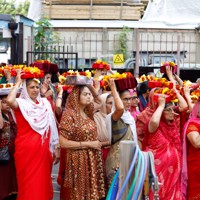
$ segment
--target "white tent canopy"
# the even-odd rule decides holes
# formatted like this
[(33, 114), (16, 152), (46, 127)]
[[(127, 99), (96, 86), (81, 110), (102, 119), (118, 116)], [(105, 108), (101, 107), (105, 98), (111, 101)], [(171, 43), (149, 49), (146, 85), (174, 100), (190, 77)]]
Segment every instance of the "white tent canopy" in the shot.
[(168, 25), (172, 25), (191, 24), (196, 25), (196, 28), (200, 23), (200, 0), (154, 0), (149, 0), (149, 2), (147, 8), (143, 17), (141, 21), (146, 22), (162, 22)]

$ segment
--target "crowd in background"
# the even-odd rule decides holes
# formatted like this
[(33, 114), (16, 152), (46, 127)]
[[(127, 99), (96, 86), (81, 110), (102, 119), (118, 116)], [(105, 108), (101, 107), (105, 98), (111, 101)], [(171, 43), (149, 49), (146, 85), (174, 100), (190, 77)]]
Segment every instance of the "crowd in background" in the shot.
[[(88, 85), (75, 85), (70, 92), (63, 89), (62, 84), (57, 87), (51, 82), (52, 74), (47, 72), (43, 80), (33, 79), (21, 80), (22, 71), (18, 70), (15, 80), (15, 85), (7, 95), (0, 96), (0, 149), (9, 149), (9, 160), (0, 162), (0, 200), (12, 199), (25, 200), (49, 200), (53, 198), (53, 190), (51, 180), (51, 172), (53, 164), (59, 163), (58, 182), (61, 186), (60, 193), (60, 200), (96, 200), (105, 199), (109, 187), (119, 165), (119, 143), (124, 140), (138, 140), (143, 151), (151, 151), (154, 156), (156, 172), (160, 183), (159, 198), (163, 200), (171, 200), (200, 199), (200, 185), (199, 181), (200, 175), (199, 171), (200, 161), (200, 101), (192, 102), (190, 95), (192, 89), (183, 85), (183, 81), (168, 67), (166, 71), (166, 77), (173, 83), (173, 89), (178, 99), (178, 103), (166, 102), (165, 95), (160, 94), (156, 102), (154, 98), (156, 88), (150, 89), (147, 81), (140, 82), (135, 88), (126, 89), (119, 92), (113, 79), (109, 80), (110, 91), (105, 91), (101, 88), (97, 75), (94, 80), (94, 84)], [(14, 82), (7, 72), (1, 79), (1, 83)], [(177, 89), (176, 85), (182, 86), (183, 94)], [(153, 200), (153, 195), (150, 191), (149, 198)]]

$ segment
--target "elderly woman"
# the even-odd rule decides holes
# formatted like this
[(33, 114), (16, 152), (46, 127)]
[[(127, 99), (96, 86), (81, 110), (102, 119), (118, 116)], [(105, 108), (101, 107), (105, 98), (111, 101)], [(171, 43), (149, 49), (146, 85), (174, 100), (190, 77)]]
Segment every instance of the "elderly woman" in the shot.
[[(184, 163), (183, 168), (183, 184), (185, 187), (185, 195), (186, 193), (186, 185), (188, 186), (187, 191), (187, 199), (189, 200), (196, 199), (200, 199), (200, 182), (199, 184), (200, 175), (199, 171), (200, 165), (200, 117), (200, 101), (196, 102), (193, 108), (190, 119), (187, 122), (184, 128), (185, 144), (183, 147), (183, 159), (187, 162), (182, 162)], [(187, 176), (188, 178), (188, 183), (187, 180)], [(187, 150), (186, 148), (187, 145)]]
[(98, 140), (101, 142), (102, 146), (103, 159), (104, 161), (106, 160), (109, 149), (109, 145), (110, 145), (108, 133), (106, 126), (106, 117), (111, 111), (111, 110), (113, 103), (113, 98), (112, 94), (108, 93), (105, 93), (100, 96), (102, 101), (101, 107), (100, 107), (99, 111), (94, 114), (94, 119), (97, 126)]
[[(157, 107), (149, 120), (146, 125), (147, 131), (146, 131), (143, 143), (143, 149), (146, 151), (151, 151), (154, 155), (156, 172), (158, 176), (159, 182), (162, 184), (160, 188), (159, 193), (160, 200), (182, 200), (181, 187), (181, 174), (182, 152), (181, 143), (179, 129), (177, 125), (177, 115), (174, 110), (175, 108), (173, 103), (165, 103), (165, 95), (160, 95), (158, 99), (158, 103)], [(187, 105), (183, 98), (177, 95), (178, 99), (179, 99), (179, 103), (182, 107), (186, 109)]]
[(9, 94), (7, 98), (7, 102), (14, 112), (17, 126), (18, 130), (16, 139), (15, 144), (15, 159), (17, 175), (18, 189), (18, 200), (29, 200), (27, 199), (35, 200), (49, 200), (53, 198), (53, 189), (51, 179), (51, 172), (53, 161), (53, 157), (52, 155), (55, 149), (58, 151), (57, 147), (58, 143), (58, 133), (53, 113), (50, 104), (46, 98), (41, 98), (39, 90), (39, 83), (37, 79), (28, 79), (23, 82), (21, 94), (19, 98), (16, 98), (17, 92), (22, 82), (21, 75), (19, 70), (16, 79), (16, 84), (13, 88)]
[(63, 112), (60, 124), (60, 138), (61, 150), (66, 148), (66, 156), (64, 157), (65, 161), (60, 161), (66, 165), (62, 173), (63, 178), (61, 184), (61, 200), (97, 200), (101, 199), (105, 197), (105, 189), (103, 173), (103, 167), (101, 151), (101, 143), (98, 139), (97, 128), (94, 119), (94, 105), (92, 101), (92, 94), (96, 103), (101, 103), (101, 99), (95, 89), (90, 85), (84, 85), (80, 86), (75, 86), (72, 90), (67, 99), (66, 108)]

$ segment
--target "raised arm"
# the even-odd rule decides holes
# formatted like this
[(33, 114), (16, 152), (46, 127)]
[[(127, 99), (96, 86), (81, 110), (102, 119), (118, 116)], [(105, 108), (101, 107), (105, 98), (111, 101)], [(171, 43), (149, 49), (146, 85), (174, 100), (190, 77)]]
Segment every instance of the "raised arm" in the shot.
[(200, 148), (200, 133), (197, 131), (191, 131), (193, 132), (189, 132), (187, 135), (187, 137), (190, 142), (194, 148)]
[(93, 85), (88, 85), (88, 87), (94, 98), (94, 100), (97, 104), (101, 104), (102, 102), (101, 98), (99, 94), (99, 91), (96, 90)]
[(183, 80), (176, 74), (174, 74), (175, 79), (181, 87), (182, 85), (183, 87)]
[(60, 116), (60, 115), (62, 112), (62, 102), (63, 98), (62, 100), (63, 90), (62, 85), (59, 85), (58, 88), (58, 95), (56, 99), (56, 106), (55, 111), (58, 116)]
[(184, 90), (184, 94), (189, 108), (190, 113), (191, 113), (194, 105), (191, 100), (190, 91), (189, 87), (185, 85), (183, 89)]
[(116, 88), (116, 86), (114, 80), (115, 79), (110, 79), (109, 82), (109, 86), (111, 89), (113, 95), (115, 106), (115, 110), (113, 114), (112, 113), (112, 118), (114, 121), (118, 121), (121, 117), (123, 114), (124, 110), (124, 106), (122, 101), (120, 97)]
[(173, 87), (175, 88), (173, 88), (176, 94), (178, 101), (178, 106), (179, 112), (183, 112), (187, 110), (188, 109), (188, 105), (184, 98), (183, 97), (177, 90), (175, 86)]
[(11, 108), (12, 109), (14, 110), (18, 108), (18, 104), (16, 100), (16, 96), (18, 92), (18, 90), (22, 83), (21, 75), (24, 73), (20, 71), (22, 70), (17, 70), (16, 83), (15, 85), (10, 92), (7, 97), (7, 103)]
[(148, 130), (150, 133), (154, 133), (157, 129), (159, 127), (160, 121), (165, 105), (165, 96), (163, 95), (159, 95), (158, 102), (158, 106), (154, 113), (153, 114), (149, 122), (148, 126)]

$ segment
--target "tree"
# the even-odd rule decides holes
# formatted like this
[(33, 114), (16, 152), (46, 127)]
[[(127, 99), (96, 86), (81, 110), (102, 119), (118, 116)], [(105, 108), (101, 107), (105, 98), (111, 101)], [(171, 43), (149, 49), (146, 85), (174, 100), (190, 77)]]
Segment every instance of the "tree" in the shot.
[(19, 4), (16, 4), (16, 0), (12, 0), (8, 1), (4, 0), (0, 0), (0, 13), (3, 14), (8, 14), (14, 16), (17, 14), (27, 16), (30, 3), (29, 0), (25, 0), (24, 2), (20, 2)]
[(117, 40), (118, 38), (117, 43), (117, 48), (116, 53), (119, 54), (123, 54), (123, 55), (125, 59), (126, 60), (128, 56), (127, 53), (127, 35), (130, 31), (130, 28), (126, 26), (123, 26), (123, 27), (120, 34), (119, 33)]
[[(35, 51), (56, 51), (56, 49), (52, 46), (56, 43), (59, 43), (60, 39), (58, 34), (57, 32), (53, 30), (52, 25), (49, 20), (48, 18), (44, 17), (40, 19), (36, 22), (36, 24), (34, 38), (34, 47)], [(47, 57), (47, 55), (42, 55), (45, 57)], [(51, 49), (48, 49), (49, 48)]]

